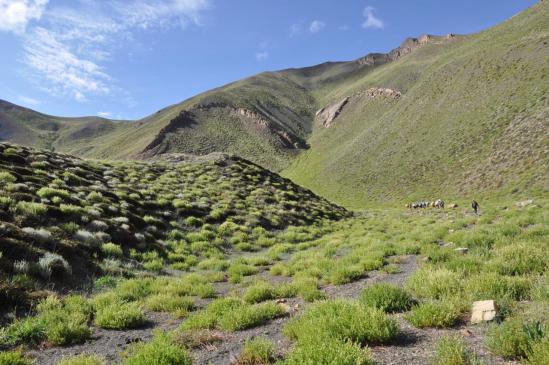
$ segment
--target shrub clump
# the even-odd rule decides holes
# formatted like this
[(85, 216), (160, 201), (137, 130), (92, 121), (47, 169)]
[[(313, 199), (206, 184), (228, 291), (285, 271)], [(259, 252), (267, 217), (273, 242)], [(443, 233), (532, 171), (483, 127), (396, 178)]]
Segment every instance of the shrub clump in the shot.
[(117, 302), (115, 301), (107, 305), (98, 307), (97, 309), (94, 323), (99, 327), (107, 329), (126, 329), (140, 327), (145, 321), (145, 317), (144, 312), (140, 304), (136, 302), (124, 303), (126, 302)]
[(164, 333), (157, 333), (154, 337), (152, 341), (145, 343), (140, 343), (133, 346), (125, 353), (125, 360), (121, 363), (124, 365), (148, 365), (152, 364), (171, 365), (191, 365), (192, 361), (186, 350), (175, 343), (171, 337)]
[(301, 365), (305, 364), (326, 365), (373, 365), (376, 363), (371, 359), (370, 351), (366, 348), (362, 348), (359, 344), (349, 341), (341, 341), (332, 339), (322, 341), (310, 340), (299, 343), (282, 364), (287, 365)]
[(197, 329), (212, 329), (216, 328), (228, 331), (236, 331), (254, 327), (274, 318), (280, 317), (286, 313), (283, 307), (274, 303), (270, 302), (252, 305), (247, 303), (240, 299), (236, 298), (221, 298), (210, 303), (206, 309), (191, 316), (183, 323), (182, 327), (184, 330)]
[(4, 351), (0, 352), (0, 365), (32, 365), (31, 360), (24, 356), (22, 352), (20, 351)]
[(432, 365), (474, 365), (478, 363), (476, 356), (468, 351), (465, 342), (460, 338), (456, 336), (446, 335), (437, 342), (435, 348), (435, 352), (431, 362)]
[(421, 328), (431, 327), (440, 328), (450, 327), (454, 325), (458, 322), (461, 313), (459, 309), (456, 305), (443, 301), (435, 301), (431, 302), (427, 302), (414, 307), (406, 316), (405, 318), (416, 327)]
[(236, 365), (266, 365), (271, 363), (275, 358), (275, 352), (274, 345), (269, 340), (262, 338), (257, 338), (246, 341), (244, 345), (241, 353), (237, 359), (233, 364)]
[(380, 283), (382, 284), (375, 284), (365, 289), (362, 293), (359, 301), (366, 306), (382, 309), (384, 311), (390, 313), (406, 311), (410, 309), (414, 302), (410, 295), (402, 289), (392, 285)]
[(12, 345), (23, 343), (37, 343), (46, 339), (54, 345), (66, 345), (80, 343), (84, 341), (90, 337), (91, 331), (88, 326), (88, 322), (91, 316), (92, 308), (82, 296), (69, 296), (62, 301), (55, 297), (50, 296), (39, 303), (37, 307), (38, 314), (34, 317), (29, 317), (22, 319), (16, 321), (7, 328), (2, 335), (2, 342)]
[(395, 337), (399, 332), (398, 324), (381, 310), (376, 308), (368, 308), (356, 302), (340, 300), (330, 300), (316, 303), (304, 312), (302, 316), (292, 319), (284, 329), (284, 333), (294, 340), (301, 341), (311, 339), (334, 339), (342, 341), (353, 341), (361, 344), (368, 343), (386, 343)]

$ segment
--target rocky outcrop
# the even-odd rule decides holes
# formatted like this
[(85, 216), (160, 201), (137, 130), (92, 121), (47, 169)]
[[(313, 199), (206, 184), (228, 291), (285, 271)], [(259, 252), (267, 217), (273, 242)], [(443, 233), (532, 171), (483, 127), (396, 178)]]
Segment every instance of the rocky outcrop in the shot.
[(449, 34), (445, 36), (438, 36), (425, 34), (417, 38), (407, 38), (399, 47), (392, 50), (388, 53), (372, 53), (359, 59), (356, 61), (362, 66), (372, 66), (379, 65), (399, 59), (401, 57), (411, 53), (415, 50), (429, 44), (442, 44), (456, 39), (460, 36), (453, 34)]
[(231, 115), (248, 120), (256, 128), (269, 139), (283, 148), (290, 149), (303, 149), (308, 147), (307, 143), (301, 138), (285, 128), (282, 123), (267, 117), (259, 112), (245, 108), (232, 106), (221, 102), (214, 102), (203, 104), (197, 104), (186, 110), (181, 111), (179, 115), (173, 119), (163, 128), (159, 132), (155, 137), (140, 154), (140, 157), (149, 158), (170, 152), (170, 145), (168, 135), (175, 133), (182, 128), (190, 128), (200, 117), (201, 113), (213, 111), (215, 109), (221, 110), (224, 115)]
[(345, 97), (344, 99), (337, 103), (317, 111), (316, 116), (322, 121), (322, 125), (326, 128), (329, 128), (348, 102), (351, 97)]
[(394, 89), (377, 87), (373, 87), (363, 91), (360, 91), (352, 96), (356, 97), (365, 96), (372, 98), (382, 97), (386, 97), (396, 99), (400, 98), (403, 94), (399, 91)]
[(399, 99), (403, 94), (399, 91), (394, 89), (378, 87), (374, 87), (357, 92), (350, 96), (346, 97), (340, 101), (327, 107), (321, 109), (316, 112), (316, 117), (326, 129), (332, 126), (334, 121), (341, 113), (350, 100), (363, 97), (374, 98), (384, 98)]
[(307, 144), (302, 139), (290, 132), (283, 129), (281, 125), (270, 119), (268, 119), (261, 113), (244, 108), (227, 107), (230, 111), (230, 113), (245, 117), (251, 120), (266, 131), (277, 135), (285, 148), (296, 149), (306, 148)]

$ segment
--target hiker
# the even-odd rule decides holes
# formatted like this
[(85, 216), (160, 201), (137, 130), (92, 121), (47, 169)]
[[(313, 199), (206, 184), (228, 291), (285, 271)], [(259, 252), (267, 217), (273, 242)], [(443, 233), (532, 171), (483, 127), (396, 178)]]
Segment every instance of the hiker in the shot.
[(479, 205), (477, 201), (475, 200), (473, 200), (472, 203), (472, 207), (476, 215), (479, 215)]

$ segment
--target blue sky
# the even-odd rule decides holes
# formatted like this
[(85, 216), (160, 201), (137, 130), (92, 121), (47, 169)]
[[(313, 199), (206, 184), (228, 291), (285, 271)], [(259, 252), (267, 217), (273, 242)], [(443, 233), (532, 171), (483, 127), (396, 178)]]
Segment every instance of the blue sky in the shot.
[(504, 20), (534, 4), (537, 0), (415, 0), (119, 0), (115, 1), (73, 0), (0, 0), (0, 98), (49, 114), (68, 116), (95, 115), (121, 119), (137, 119), (204, 91), (262, 71), (312, 65), (331, 60), (351, 60), (372, 52), (387, 51), (398, 46), (405, 37), (423, 34), (472, 33), (485, 29)]

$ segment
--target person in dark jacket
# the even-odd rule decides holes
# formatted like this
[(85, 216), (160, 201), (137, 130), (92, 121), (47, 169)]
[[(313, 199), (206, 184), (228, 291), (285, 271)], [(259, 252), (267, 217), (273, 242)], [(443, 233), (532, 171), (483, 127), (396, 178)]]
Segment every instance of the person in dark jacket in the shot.
[(476, 215), (479, 215), (479, 205), (477, 201), (475, 200), (473, 200), (471, 205)]

